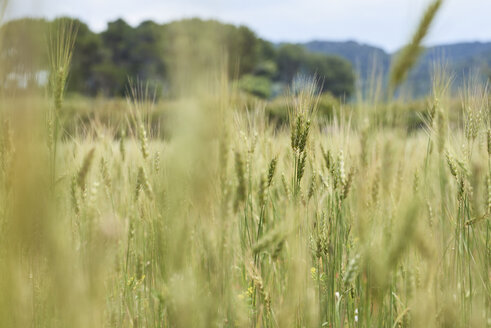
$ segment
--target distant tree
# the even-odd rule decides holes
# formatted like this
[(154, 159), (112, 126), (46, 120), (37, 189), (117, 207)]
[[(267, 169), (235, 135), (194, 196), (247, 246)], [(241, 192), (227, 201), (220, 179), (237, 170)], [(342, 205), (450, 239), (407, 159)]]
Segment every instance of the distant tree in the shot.
[(130, 56), (134, 64), (134, 74), (139, 78), (143, 80), (162, 80), (166, 74), (165, 64), (163, 59), (164, 51), (164, 43), (162, 30), (161, 26), (151, 21), (145, 21), (136, 28), (134, 32), (134, 47), (131, 49)]
[[(226, 47), (230, 60), (231, 68), (229, 69), (230, 73), (240, 76), (244, 74), (251, 73), (255, 68), (259, 61), (260, 53), (260, 46), (259, 41), (255, 34), (249, 28), (242, 26), (238, 28), (228, 28), (228, 37), (226, 41)], [(234, 72), (235, 68), (237, 68), (238, 72)]]
[(277, 60), (278, 70), (278, 74), (279, 80), (285, 83), (290, 83), (294, 79), (297, 74), (306, 73), (301, 71), (305, 69), (304, 65), (306, 57), (306, 52), (304, 48), (300, 46), (292, 44), (284, 44), (278, 49)]
[(258, 64), (254, 70), (254, 75), (259, 76), (268, 77), (266, 78), (272, 79), (276, 76), (278, 72), (278, 68), (276, 62), (272, 60), (264, 60)]
[(339, 57), (323, 55), (321, 54), (309, 54), (306, 59), (306, 64), (307, 70), (311, 75), (314, 74), (320, 79), (321, 92), (329, 92), (337, 97), (350, 96), (354, 90), (355, 77), (350, 63), (346, 60)]
[(135, 68), (136, 64), (133, 60), (132, 55), (132, 51), (135, 45), (135, 30), (123, 20), (119, 19), (109, 23), (107, 29), (101, 35), (104, 46), (108, 52), (108, 58), (102, 63), (97, 65), (95, 69), (100, 78), (101, 88), (110, 95), (124, 95), (126, 90), (127, 80), (128, 76), (132, 77), (135, 72)]
[(272, 85), (271, 80), (266, 77), (262, 76), (256, 76), (249, 74), (245, 74), (247, 75), (242, 76), (239, 82), (239, 86), (242, 90), (254, 95), (260, 98), (266, 99), (270, 97), (272, 92)]
[(96, 95), (103, 86), (101, 82), (101, 78), (98, 74), (97, 67), (101, 66), (104, 62), (109, 60), (108, 52), (104, 47), (102, 40), (99, 34), (92, 32), (87, 25), (79, 21), (77, 21), (78, 30), (72, 62), (68, 86), (68, 91), (75, 91), (90, 95)]
[[(340, 58), (311, 53), (299, 45), (285, 44), (278, 47), (258, 37), (247, 27), (221, 23), (213, 20), (187, 19), (161, 25), (151, 21), (146, 21), (134, 28), (121, 19), (108, 23), (106, 31), (95, 33), (83, 22), (77, 21), (78, 30), (68, 87), (70, 91), (91, 95), (122, 96), (126, 93), (128, 77), (160, 85), (166, 85), (170, 95), (180, 93), (187, 94), (193, 88), (202, 86), (205, 79), (218, 72), (227, 71), (231, 79), (238, 79), (241, 89), (260, 97), (269, 98), (272, 93), (277, 94), (283, 85), (289, 84), (298, 74), (311, 75), (316, 74), (324, 81), (322, 91), (328, 91), (337, 96), (348, 95), (352, 92), (354, 79), (350, 64)], [(44, 20), (25, 19), (9, 22), (1, 28), (4, 38), (4, 45), (0, 52), (0, 58), (7, 69), (1, 77), (4, 85), (12, 73), (31, 76), (34, 82), (36, 73), (48, 69), (46, 53), (46, 40), (57, 21), (50, 23)]]
[(279, 80), (285, 83), (291, 83), (294, 78), (298, 75), (316, 75), (321, 81), (321, 92), (329, 92), (336, 96), (350, 96), (354, 88), (354, 74), (350, 63), (346, 60), (339, 57), (320, 54), (314, 54), (306, 51), (302, 46), (290, 44), (284, 44), (278, 50), (277, 60), (278, 70), (278, 76)]

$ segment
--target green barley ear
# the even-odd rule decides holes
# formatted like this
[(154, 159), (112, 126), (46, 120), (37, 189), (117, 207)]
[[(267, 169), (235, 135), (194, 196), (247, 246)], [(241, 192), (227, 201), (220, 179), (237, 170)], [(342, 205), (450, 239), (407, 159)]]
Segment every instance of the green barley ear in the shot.
[(436, 118), (437, 140), (437, 144), (439, 153), (441, 154), (444, 150), (447, 136), (447, 121), (442, 108), (439, 106), (437, 107)]
[(455, 159), (455, 160), (458, 165), (458, 166), (461, 170), (462, 175), (464, 175), (464, 177), (468, 179), (470, 176), (470, 172), (468, 167), (466, 163), (460, 159), (458, 158)]
[(141, 174), (140, 170), (140, 168), (138, 172), (137, 179), (135, 189), (135, 199), (138, 200), (140, 194), (143, 188), (143, 174)]
[(92, 148), (85, 156), (81, 167), (77, 175), (77, 183), (79, 187), (83, 190), (87, 189), (86, 188), (86, 179), (91, 167), (94, 156), (95, 150), (95, 148)]
[(443, 2), (443, 0), (437, 0), (432, 2), (426, 10), (422, 18), (419, 23), (418, 27), (412, 37), (410, 43), (405, 46), (397, 56), (391, 66), (389, 81), (389, 96), (392, 96), (393, 92), (404, 82), (407, 77), (408, 73), (416, 63), (423, 50), (422, 45), (423, 40), (428, 33), (431, 25), (435, 17)]
[(309, 184), (308, 192), (307, 195), (307, 199), (310, 200), (312, 198), (316, 191), (317, 187), (317, 175), (315, 171), (313, 171), (310, 183)]
[(265, 173), (261, 174), (259, 183), (258, 198), (260, 207), (264, 206), (266, 202), (266, 193), (269, 187), (271, 186), (273, 178), (275, 173), (277, 163), (277, 159), (276, 157), (271, 160), (271, 161), (269, 165), (267, 173)]
[(291, 146), (293, 151), (300, 153), (304, 152), (306, 147), (310, 128), (311, 123), (310, 119), (306, 119), (303, 114), (299, 114), (296, 120), (296, 122), (292, 128), (291, 133)]
[(60, 128), (60, 113), (62, 108), (64, 95), (75, 42), (78, 28), (74, 21), (69, 19), (58, 19), (55, 23), (54, 31), (49, 34), (49, 41), (48, 54), (50, 69), (49, 87), (54, 107), (48, 114), (48, 132), (50, 140), (48, 142), (49, 149), (51, 153), (51, 179), (53, 187), (56, 177), (56, 164), (58, 143)]
[(266, 198), (266, 190), (268, 186), (267, 185), (267, 180), (264, 174), (261, 174), (259, 182), (258, 195), (258, 200), (260, 209), (261, 208), (265, 205), (266, 201), (265, 196)]
[(89, 205), (92, 206), (94, 205), (97, 199), (99, 184), (99, 182), (95, 181), (92, 184), (92, 185), (89, 192)]
[(145, 193), (146, 194), (148, 198), (153, 199), (153, 189), (144, 169), (142, 168), (144, 167), (140, 167), (140, 174), (142, 175), (143, 181), (143, 185)]
[(48, 136), (47, 143), (48, 150), (51, 154), (54, 150), (55, 144), (55, 129), (54, 125), (55, 123), (55, 119), (53, 118), (53, 114), (51, 111), (47, 116), (46, 128), (47, 130), (47, 138)]
[(122, 128), (121, 133), (119, 145), (119, 148), (122, 160), (124, 161), (126, 156), (126, 149), (125, 144), (126, 134), (126, 130)]
[(151, 90), (148, 82), (144, 83), (139, 80), (133, 81), (129, 78), (126, 98), (130, 112), (129, 118), (130, 120), (130, 127), (135, 127), (137, 132), (138, 140), (140, 143), (140, 149), (145, 160), (149, 157), (148, 139), (147, 134), (152, 134), (149, 117), (155, 104), (156, 96), (156, 90)]
[(108, 166), (108, 164), (107, 159), (106, 161), (104, 157), (101, 157), (100, 164), (100, 171), (102, 178), (102, 180), (107, 190), (110, 190), (112, 185), (111, 178)]
[(277, 245), (285, 240), (287, 236), (287, 232), (284, 226), (278, 226), (261, 237), (252, 247), (253, 253), (257, 254), (269, 248)]
[(297, 166), (296, 175), (296, 181), (295, 186), (298, 187), (294, 190), (296, 190), (296, 193), (300, 191), (300, 183), (303, 177), (305, 171), (306, 161), (307, 152), (302, 152), (300, 155)]
[(78, 30), (78, 25), (73, 20), (67, 19), (60, 19), (55, 24), (55, 30), (49, 34), (49, 49), (48, 53), (51, 72), (50, 81), (50, 85), (54, 103), (55, 113), (58, 114), (61, 109), (67, 80), (77, 34)]
[(301, 152), (303, 152), (304, 151), (306, 146), (310, 128), (311, 122), (310, 120), (307, 120), (304, 124), (303, 130), (301, 132), (299, 136), (298, 150)]
[(324, 159), (325, 161), (326, 167), (328, 171), (328, 172), (332, 172), (334, 161), (334, 160), (331, 154), (330, 150), (324, 151), (324, 149), (325, 148), (321, 147), (321, 151)]
[(161, 153), (157, 152), (155, 154), (153, 166), (156, 173), (159, 173), (161, 168), (161, 163), (160, 154)]
[(413, 193), (416, 194), (419, 192), (420, 180), (420, 174), (419, 169), (416, 169), (414, 174), (413, 181)]
[(342, 196), (341, 199), (346, 199), (348, 195), (352, 185), (353, 179), (355, 173), (355, 169), (353, 168), (351, 168), (346, 179), (344, 184), (343, 185), (342, 193), (341, 196)]
[(142, 191), (146, 194), (149, 199), (153, 199), (153, 190), (149, 180), (143, 167), (140, 166), (139, 169), (137, 179), (136, 190), (136, 199), (138, 199), (139, 195)]
[(430, 227), (434, 226), (433, 225), (434, 217), (433, 209), (431, 205), (429, 200), (427, 200), (426, 205), (427, 205), (428, 217), (428, 222)]
[(238, 183), (237, 187), (235, 204), (234, 205), (235, 210), (237, 210), (239, 205), (243, 202), (245, 201), (246, 196), (246, 192), (245, 169), (245, 165), (242, 157), (240, 153), (236, 151), (235, 156), (235, 166)]
[(281, 175), (281, 180), (285, 193), (288, 199), (290, 197), (291, 193), (291, 191), (288, 184), (285, 176), (283, 172)]
[(78, 188), (77, 190), (78, 180), (76, 175), (74, 176), (73, 177), (71, 183), (71, 195), (70, 193), (72, 206), (73, 208), (75, 213), (78, 214), (80, 213), (80, 203), (78, 197)]
[(465, 179), (463, 175), (459, 175), (458, 178), (458, 198), (460, 201), (463, 200), (465, 194), (466, 188), (466, 183)]
[(317, 88), (317, 81), (314, 79), (306, 81), (305, 86), (301, 87), (300, 92), (293, 97), (292, 104), (289, 108), (290, 134), (290, 139), (291, 147), (293, 152), (294, 160), (293, 166), (294, 166), (292, 181), (293, 191), (293, 196), (296, 197), (299, 195), (301, 186), (301, 181), (304, 174), (307, 156), (307, 148), (308, 140), (311, 124), (311, 119), (317, 111), (317, 106), (319, 97), (316, 96)]
[(143, 123), (139, 125), (138, 135), (140, 144), (140, 148), (143, 158), (146, 159), (149, 157), (149, 150), (147, 134), (146, 130), (143, 124)]
[(476, 74), (472, 74), (464, 83), (464, 87), (461, 93), (462, 104), (461, 102), (465, 135), (469, 142), (472, 142), (479, 136), (481, 128), (485, 126), (486, 119), (486, 115), (489, 111), (489, 89), (487, 84), (483, 85)]
[(267, 186), (270, 187), (272, 183), (276, 171), (277, 161), (278, 161), (277, 157), (274, 157), (271, 161), (269, 165), (267, 182)]
[(283, 240), (279, 242), (273, 251), (272, 258), (273, 260), (277, 260), (279, 257), (284, 247), (285, 242)]
[(372, 200), (373, 204), (377, 204), (379, 200), (380, 196), (380, 167), (377, 167), (373, 180), (372, 184), (371, 193)]
[(457, 165), (454, 158), (447, 152), (446, 151), (446, 156), (447, 164), (451, 173), (454, 178), (458, 179), (458, 170)]
[(298, 137), (301, 132), (301, 129), (302, 119), (299, 114), (299, 116), (296, 118), (294, 126), (293, 124), (292, 126), (290, 136), (291, 147), (293, 151), (294, 150), (297, 148), (298, 141)]
[(338, 155), (336, 166), (337, 169), (336, 172), (337, 185), (340, 187), (344, 186), (346, 182), (346, 176), (345, 167), (344, 154), (342, 150), (341, 150)]
[(368, 148), (368, 144), (370, 133), (370, 124), (368, 119), (365, 119), (362, 125), (360, 132), (360, 145), (361, 151), (360, 156), (361, 164), (365, 167), (367, 166), (368, 162), (368, 154), (369, 150)]
[(267, 316), (269, 314), (271, 310), (271, 299), (270, 295), (266, 290), (265, 285), (262, 278), (255, 265), (251, 262), (246, 267), (248, 274), (252, 280), (254, 288), (258, 291), (258, 295), (259, 295), (264, 305), (264, 308)]
[(321, 173), (319, 175), (319, 180), (320, 178), (321, 185), (324, 190), (328, 190), (329, 188), (328, 178), (326, 177)]

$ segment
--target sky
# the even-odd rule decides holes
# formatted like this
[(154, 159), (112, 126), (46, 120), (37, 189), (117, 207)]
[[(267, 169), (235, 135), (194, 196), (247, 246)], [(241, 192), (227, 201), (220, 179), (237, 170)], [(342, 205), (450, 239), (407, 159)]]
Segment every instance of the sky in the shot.
[[(245, 25), (251, 28), (258, 36), (274, 42), (303, 42), (313, 40), (343, 41), (352, 40), (381, 47), (390, 53), (401, 47), (410, 37), (429, 0), (81, 0), (10, 0), (6, 15), (10, 19), (27, 16), (52, 18), (63, 15), (76, 17), (87, 23), (95, 31), (104, 30), (108, 22), (121, 17), (132, 25), (137, 25), (142, 21), (150, 19), (162, 23), (182, 18), (199, 17), (206, 19), (217, 19), (224, 22)], [(438, 16), (426, 41), (427, 45), (443, 44), (466, 41), (491, 41), (491, 0), (446, 0)]]

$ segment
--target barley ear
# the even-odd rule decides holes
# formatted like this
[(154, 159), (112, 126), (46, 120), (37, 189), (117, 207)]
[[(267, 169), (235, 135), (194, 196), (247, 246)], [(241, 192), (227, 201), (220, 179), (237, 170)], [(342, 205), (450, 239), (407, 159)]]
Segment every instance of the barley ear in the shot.
[(413, 35), (411, 40), (401, 51), (396, 57), (391, 66), (389, 80), (389, 96), (404, 82), (410, 70), (416, 63), (423, 50), (422, 45), (423, 40), (428, 33), (431, 25), (435, 17), (443, 2), (443, 0), (434, 0), (428, 7), (419, 23), (418, 27)]
[(77, 183), (79, 187), (83, 190), (87, 189), (86, 188), (86, 182), (87, 176), (90, 170), (92, 163), (95, 151), (95, 148), (92, 148), (86, 155), (84, 158), (82, 165), (79, 171), (78, 172), (77, 179)]

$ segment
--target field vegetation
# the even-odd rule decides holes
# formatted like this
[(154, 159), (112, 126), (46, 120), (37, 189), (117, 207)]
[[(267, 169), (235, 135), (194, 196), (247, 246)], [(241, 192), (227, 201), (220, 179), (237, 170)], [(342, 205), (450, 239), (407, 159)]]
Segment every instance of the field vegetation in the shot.
[(171, 99), (156, 99), (154, 86), (134, 77), (127, 82), (126, 100), (98, 98), (65, 97), (70, 79), (71, 60), (75, 57), (78, 26), (72, 20), (59, 20), (48, 33), (49, 83), (44, 91), (26, 88), (22, 93), (2, 89), (0, 104), (0, 327), (487, 327), (491, 326), (491, 115), (488, 86), (470, 75), (458, 94), (451, 91), (452, 78), (443, 64), (435, 64), (431, 96), (419, 101), (405, 100), (399, 87), (412, 66), (441, 2), (437, 0), (428, 8), (412, 40), (393, 64), (389, 88), (374, 76), (369, 93), (348, 100), (321, 93), (323, 80), (313, 77), (296, 78), (287, 95), (268, 102), (243, 93), (239, 81), (230, 79), (228, 55), (217, 49), (215, 63), (201, 68), (196, 76), (185, 65), (194, 57), (185, 43), (176, 42), (174, 50), (177, 54), (171, 81), (177, 96)]

